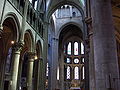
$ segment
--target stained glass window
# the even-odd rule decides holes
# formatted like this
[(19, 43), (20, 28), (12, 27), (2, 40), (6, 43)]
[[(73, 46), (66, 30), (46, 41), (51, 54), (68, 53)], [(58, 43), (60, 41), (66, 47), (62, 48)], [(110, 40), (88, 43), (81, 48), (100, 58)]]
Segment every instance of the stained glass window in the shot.
[(78, 42), (75, 42), (74, 45), (74, 55), (78, 55)]
[(67, 66), (67, 79), (70, 79), (70, 66)]
[(59, 80), (59, 66), (57, 69), (57, 80)]
[(76, 66), (74, 69), (74, 79), (79, 79), (79, 68)]
[(67, 54), (70, 55), (71, 55), (71, 42), (69, 42), (68, 45), (67, 50)]
[(77, 58), (75, 58), (74, 61), (75, 64), (78, 64), (79, 63), (79, 59)]
[(7, 70), (4, 72), (8, 73), (10, 71), (11, 63), (12, 52), (12, 48), (9, 48), (7, 57), (5, 70)]
[[(65, 72), (65, 76), (66, 78), (64, 79), (71, 80), (71, 76), (73, 76), (73, 79), (78, 80), (81, 78), (82, 79), (86, 78), (85, 77), (85, 73), (84, 68), (83, 66), (80, 70), (79, 66), (80, 68), (80, 64), (82, 64), (83, 65), (85, 61), (83, 55), (81, 58), (81, 54), (84, 54), (84, 46), (82, 42), (80, 44), (79, 41), (71, 41), (67, 43), (67, 46), (65, 43), (64, 48), (64, 55), (65, 59), (64, 60), (65, 68), (64, 66)], [(67, 64), (67, 68), (66, 66)], [(72, 69), (73, 67), (73, 71)], [(72, 74), (74, 75), (71, 75)]]
[(68, 57), (66, 62), (69, 63), (71, 62), (70, 57), (69, 59)]
[(82, 59), (82, 63), (86, 62), (85, 61), (83, 57)]
[(82, 79), (85, 79), (85, 75), (84, 66), (82, 68)]
[(82, 42), (81, 45), (81, 54), (84, 54), (84, 46)]

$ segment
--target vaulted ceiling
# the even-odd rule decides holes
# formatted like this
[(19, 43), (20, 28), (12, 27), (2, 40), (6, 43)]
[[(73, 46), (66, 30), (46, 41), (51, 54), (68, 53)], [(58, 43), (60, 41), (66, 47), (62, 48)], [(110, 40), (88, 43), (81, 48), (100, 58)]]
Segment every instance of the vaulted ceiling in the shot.
[(48, 16), (49, 16), (58, 8), (61, 6), (66, 4), (73, 5), (78, 8), (82, 8), (83, 6), (81, 0), (47, 0), (47, 10), (48, 14), (47, 12)]
[[(48, 4), (47, 2), (47, 13), (48, 17), (58, 8), (63, 5), (68, 4), (76, 6), (78, 8), (83, 8), (82, 2), (81, 1), (83, 0), (47, 0)], [(112, 10), (114, 23), (115, 29), (118, 30), (116, 31), (120, 33), (120, 0), (111, 0), (112, 6)]]

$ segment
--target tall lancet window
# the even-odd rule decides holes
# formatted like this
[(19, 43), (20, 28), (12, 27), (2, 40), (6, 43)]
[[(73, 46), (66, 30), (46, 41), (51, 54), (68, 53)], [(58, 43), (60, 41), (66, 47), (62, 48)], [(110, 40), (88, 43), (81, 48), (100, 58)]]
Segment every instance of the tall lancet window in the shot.
[(82, 42), (81, 43), (81, 54), (84, 54), (84, 46)]
[(49, 67), (47, 62), (46, 71), (46, 75), (48, 78), (49, 71)]
[(71, 42), (69, 42), (67, 48), (67, 54), (70, 55), (71, 55)]
[(71, 75), (70, 71), (71, 73), (70, 67), (71, 66), (67, 66), (67, 79), (70, 79), (70, 73)]
[(74, 55), (78, 55), (78, 42), (75, 42), (74, 45)]
[(74, 69), (74, 79), (77, 79), (78, 81), (79, 77), (79, 68), (76, 66)]
[(57, 69), (57, 80), (59, 80), (59, 66)]
[(82, 70), (82, 79), (85, 79), (85, 70), (83, 65)]
[(71, 85), (75, 85), (74, 89), (75, 88), (76, 88), (80, 86), (80, 84), (84, 82), (85, 75), (84, 66), (84, 61), (85, 63), (84, 56), (84, 46), (80, 39), (75, 37), (72, 38), (68, 40), (67, 41), (63, 46), (64, 50), (63, 48), (63, 55), (65, 55), (61, 58), (64, 58), (64, 82), (66, 86), (64, 87), (71, 89), (69, 88), (70, 86)]

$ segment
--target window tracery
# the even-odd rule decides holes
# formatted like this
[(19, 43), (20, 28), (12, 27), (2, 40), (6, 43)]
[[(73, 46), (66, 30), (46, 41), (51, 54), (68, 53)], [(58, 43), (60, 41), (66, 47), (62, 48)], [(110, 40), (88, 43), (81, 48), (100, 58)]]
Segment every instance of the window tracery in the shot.
[(65, 43), (63, 47), (64, 47), (64, 52), (63, 50), (64, 54), (65, 59), (64, 57), (65, 61), (64, 64), (66, 68), (64, 68), (65, 70), (65, 74), (64, 72), (65, 76), (65, 80), (71, 80), (69, 81), (74, 80), (83, 80), (85, 77), (84, 73), (85, 75), (84, 67), (85, 66), (83, 66), (85, 61), (84, 58), (84, 46), (82, 42), (78, 40), (74, 41), (75, 40), (71, 40)]
[(70, 66), (67, 66), (67, 79), (70, 79), (71, 69), (70, 71)]

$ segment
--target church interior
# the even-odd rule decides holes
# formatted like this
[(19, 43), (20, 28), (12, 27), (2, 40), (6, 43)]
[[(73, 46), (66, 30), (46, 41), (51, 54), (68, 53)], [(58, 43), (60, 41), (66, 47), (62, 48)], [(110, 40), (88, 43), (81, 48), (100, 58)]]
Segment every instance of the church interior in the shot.
[(0, 54), (0, 90), (120, 90), (120, 0), (0, 0)]

